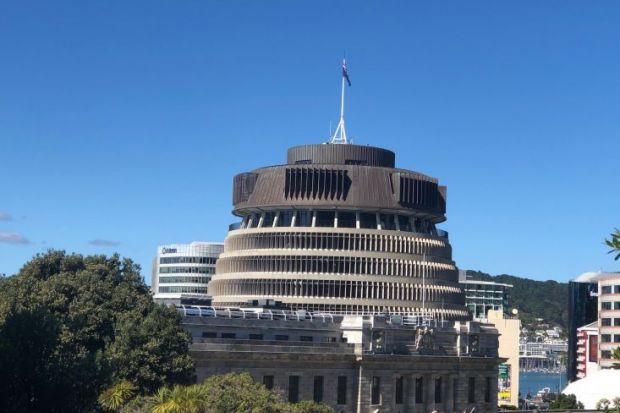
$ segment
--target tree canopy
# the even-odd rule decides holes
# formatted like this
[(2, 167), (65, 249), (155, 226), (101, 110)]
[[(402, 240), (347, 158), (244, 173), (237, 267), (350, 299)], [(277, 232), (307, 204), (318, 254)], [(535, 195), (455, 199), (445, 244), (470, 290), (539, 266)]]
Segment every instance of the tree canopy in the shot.
[(118, 256), (85, 256), (53, 250), (36, 256), (22, 267), (18, 274), (0, 280), (0, 386), (6, 395), (0, 399), (0, 412), (84, 412), (98, 407), (97, 398), (104, 388), (124, 380), (131, 382), (137, 394), (151, 393), (163, 385), (193, 382), (193, 362), (187, 350), (192, 337), (180, 327), (180, 316), (175, 310), (154, 304), (149, 290), (140, 274), (140, 267), (128, 259), (122, 259)]

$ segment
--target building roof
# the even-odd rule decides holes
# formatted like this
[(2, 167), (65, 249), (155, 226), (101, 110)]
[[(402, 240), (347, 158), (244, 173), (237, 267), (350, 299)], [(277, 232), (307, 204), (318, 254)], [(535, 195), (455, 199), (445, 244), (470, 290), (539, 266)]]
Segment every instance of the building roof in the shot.
[(584, 330), (598, 330), (598, 320), (597, 320), (593, 322), (582, 326), (577, 328), (577, 330), (583, 331)]
[(586, 272), (576, 277), (572, 280), (573, 282), (586, 283), (594, 283), (599, 280), (611, 277), (619, 276), (620, 273), (616, 272), (603, 272), (599, 271), (597, 272)]
[(583, 403), (585, 409), (595, 409), (597, 402), (603, 398), (610, 400), (620, 396), (620, 386), (617, 385), (620, 383), (620, 370), (609, 369), (605, 369), (590, 373), (584, 378), (571, 383), (561, 392), (564, 394), (575, 394), (577, 400)]

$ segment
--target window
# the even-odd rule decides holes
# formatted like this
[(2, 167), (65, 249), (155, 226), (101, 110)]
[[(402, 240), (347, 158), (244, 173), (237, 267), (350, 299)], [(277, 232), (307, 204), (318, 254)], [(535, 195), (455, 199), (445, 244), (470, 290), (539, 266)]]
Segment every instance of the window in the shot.
[(614, 334), (613, 342), (616, 343), (620, 343), (620, 334)]
[(434, 399), (435, 403), (441, 403), (442, 401), (442, 378), (440, 377), (435, 379), (435, 386)]
[(226, 339), (235, 339), (236, 337), (236, 333), (222, 333), (221, 336), (221, 338)]
[(612, 287), (610, 286), (602, 286), (602, 294), (610, 294), (612, 290)]
[(249, 339), (252, 340), (263, 340), (263, 334), (249, 334)]
[(272, 375), (265, 375), (263, 378), (263, 383), (266, 388), (271, 390), (274, 386), (274, 376)]
[(395, 403), (398, 404), (403, 404), (404, 394), (404, 378), (405, 377), (401, 376), (396, 378), (395, 387)]
[(614, 310), (620, 310), (620, 301), (617, 301), (613, 303), (614, 305)]
[(592, 362), (597, 362), (598, 360), (598, 335), (592, 335), (590, 336), (589, 337), (589, 361)]
[(614, 318), (614, 326), (620, 326), (620, 318)]
[(346, 400), (347, 390), (347, 377), (345, 376), (338, 376), (337, 383), (337, 404), (340, 405), (344, 405), (348, 402)]
[(486, 377), (485, 390), (485, 402), (487, 403), (491, 402), (491, 393), (492, 389), (491, 384), (491, 379), (490, 377)]
[(614, 288), (614, 293), (616, 294), (620, 294), (620, 285), (615, 285)]
[(300, 336), (300, 341), (305, 342), (312, 342), (313, 340), (313, 336)]
[(313, 211), (305, 210), (298, 212), (296, 226), (305, 227), (311, 227), (312, 223), (312, 221)]
[(601, 305), (601, 309), (604, 310), (611, 310), (612, 308), (612, 302), (602, 302)]
[(341, 228), (355, 228), (356, 226), (356, 218), (355, 213), (349, 212), (339, 212), (338, 215), (338, 227)]
[(470, 403), (474, 403), (476, 402), (476, 398), (475, 391), (476, 393), (475, 384), (475, 377), (469, 377), (468, 382), (468, 402)]
[(316, 402), (321, 402), (323, 399), (323, 376), (315, 376), (314, 379), (314, 383), (313, 400)]
[(283, 211), (279, 213), (279, 217), (277, 221), (277, 226), (280, 227), (290, 227), (292, 223), (292, 219), (294, 212), (290, 211)]
[(377, 223), (376, 216), (375, 214), (367, 213), (361, 213), (359, 214), (360, 222), (360, 228), (375, 229), (377, 229)]
[(601, 337), (601, 342), (603, 343), (607, 343), (611, 342), (611, 335), (609, 334), (602, 334)]
[(604, 359), (611, 359), (611, 351), (609, 350), (604, 350), (602, 351), (601, 352), (601, 358)]
[(318, 227), (334, 227), (335, 212), (331, 211), (317, 211), (316, 214), (316, 219), (315, 226)]
[(292, 403), (295, 403), (299, 401), (299, 376), (289, 376), (288, 397), (288, 401)]
[(375, 376), (374, 375), (372, 379), (371, 392), (371, 404), (376, 405), (380, 404), (381, 400), (380, 387), (380, 377)]
[(275, 340), (280, 341), (287, 341), (289, 340), (289, 336), (287, 335), (275, 335)]
[(423, 403), (424, 398), (423, 397), (423, 392), (424, 388), (423, 383), (423, 378), (418, 376), (415, 380), (415, 404), (419, 404)]
[(215, 338), (217, 337), (217, 333), (215, 332), (202, 332), (202, 338)]
[(601, 325), (604, 326), (611, 326), (611, 318), (602, 318), (601, 321)]

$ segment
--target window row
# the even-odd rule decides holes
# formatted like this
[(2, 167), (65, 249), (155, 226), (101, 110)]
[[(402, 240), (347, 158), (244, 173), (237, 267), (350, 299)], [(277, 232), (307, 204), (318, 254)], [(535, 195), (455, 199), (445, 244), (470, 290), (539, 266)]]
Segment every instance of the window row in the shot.
[(211, 274), (215, 274), (215, 267), (188, 267), (183, 266), (179, 267), (159, 267), (159, 274), (183, 273), (190, 273)]
[(446, 242), (434, 239), (415, 238), (408, 236), (398, 236), (379, 234), (345, 233), (283, 232), (241, 234), (230, 237), (226, 240), (226, 251), (232, 251), (254, 249), (309, 249), (380, 252), (406, 254), (426, 255), (432, 257), (451, 258), (451, 248)]
[(402, 283), (332, 280), (300, 280), (278, 279), (248, 279), (244, 280), (214, 280), (211, 286), (213, 296), (250, 296), (275, 297), (285, 296), (294, 297), (368, 299), (412, 301), (443, 302), (447, 304), (462, 304), (462, 295), (458, 287), (440, 286)]
[(194, 293), (207, 294), (207, 286), (158, 286), (158, 293)]
[(310, 256), (293, 255), (289, 256), (242, 256), (222, 258), (217, 263), (217, 274), (252, 272), (295, 273), (336, 274), (395, 276), (456, 281), (455, 265), (428, 261), (419, 261), (383, 258), (365, 257)]
[(242, 219), (240, 228), (293, 227), (320, 227), (343, 228), (372, 229), (411, 232), (447, 237), (447, 233), (437, 229), (433, 222), (412, 216), (352, 211), (337, 211), (331, 210), (327, 211), (315, 210), (286, 210), (282, 211), (265, 212), (260, 214), (249, 214)]
[(615, 286), (608, 285), (604, 285), (606, 286), (602, 286), (602, 294), (620, 294), (620, 285), (613, 285)]
[[(620, 334), (613, 334), (613, 336), (610, 334), (601, 334), (601, 342), (604, 343), (620, 343)], [(613, 341), (612, 339), (613, 337)]]
[[(436, 404), (442, 403), (447, 399), (447, 378), (441, 377), (425, 378), (416, 376), (413, 380), (412, 397), (415, 404), (424, 404), (432, 401)], [(372, 376), (369, 389), (371, 405), (383, 405), (383, 395), (386, 391), (393, 394), (395, 405), (402, 405), (408, 397), (408, 389), (403, 375), (394, 378), (393, 388), (391, 392), (382, 385), (383, 376)], [(312, 389), (313, 401), (318, 402), (325, 402), (324, 397), (325, 392), (324, 386), (326, 381), (324, 376), (315, 376), (304, 378), (305, 380), (312, 379), (312, 385), (308, 384), (302, 387)], [(300, 384), (302, 377), (297, 375), (289, 375), (287, 379), (288, 401), (294, 403), (300, 401)], [(336, 383), (336, 405), (347, 405), (347, 376), (338, 376)], [(476, 377), (467, 377), (467, 403), (478, 403), (477, 381)], [(492, 377), (484, 377), (483, 399), (485, 403), (491, 403), (493, 398), (493, 392), (497, 390)], [(275, 389), (275, 375), (264, 375), (262, 381), (267, 389)], [(458, 400), (458, 393), (459, 379), (452, 377), (452, 400)], [(425, 386), (429, 386), (433, 393), (425, 391)]]
[(606, 310), (620, 310), (620, 301), (616, 301), (614, 302), (602, 302), (601, 305), (601, 309)]
[(613, 321), (613, 326), (620, 326), (620, 318), (601, 318), (601, 326), (612, 326), (612, 319)]
[[(270, 334), (266, 337), (264, 333), (250, 333), (246, 335), (237, 335), (237, 333), (223, 332), (219, 333), (219, 337), (223, 339), (237, 339), (260, 340), (290, 341), (289, 340), (293, 341), (306, 342), (311, 342), (334, 343), (338, 341), (338, 338), (333, 336), (324, 336), (316, 337), (309, 335), (300, 335), (292, 338), (287, 334)], [(205, 331), (201, 333), (201, 338), (218, 338), (218, 332), (210, 331)]]
[(217, 258), (215, 257), (207, 257), (185, 256), (181, 257), (160, 257), (159, 264), (165, 264), (188, 263), (212, 264), (216, 264)]
[(166, 284), (175, 283), (173, 284), (182, 283), (206, 284), (211, 280), (211, 277), (191, 276), (163, 276), (158, 278), (158, 284)]

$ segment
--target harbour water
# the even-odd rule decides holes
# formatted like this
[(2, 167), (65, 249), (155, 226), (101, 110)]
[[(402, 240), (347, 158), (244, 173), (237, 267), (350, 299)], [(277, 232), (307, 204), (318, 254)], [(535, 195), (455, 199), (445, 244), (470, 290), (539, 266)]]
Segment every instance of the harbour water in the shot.
[(566, 385), (566, 372), (559, 373), (543, 372), (527, 372), (521, 371), (520, 374), (519, 386), (521, 397), (526, 397), (528, 393), (533, 397), (540, 390), (546, 387), (550, 388), (550, 391), (556, 393), (561, 392)]

